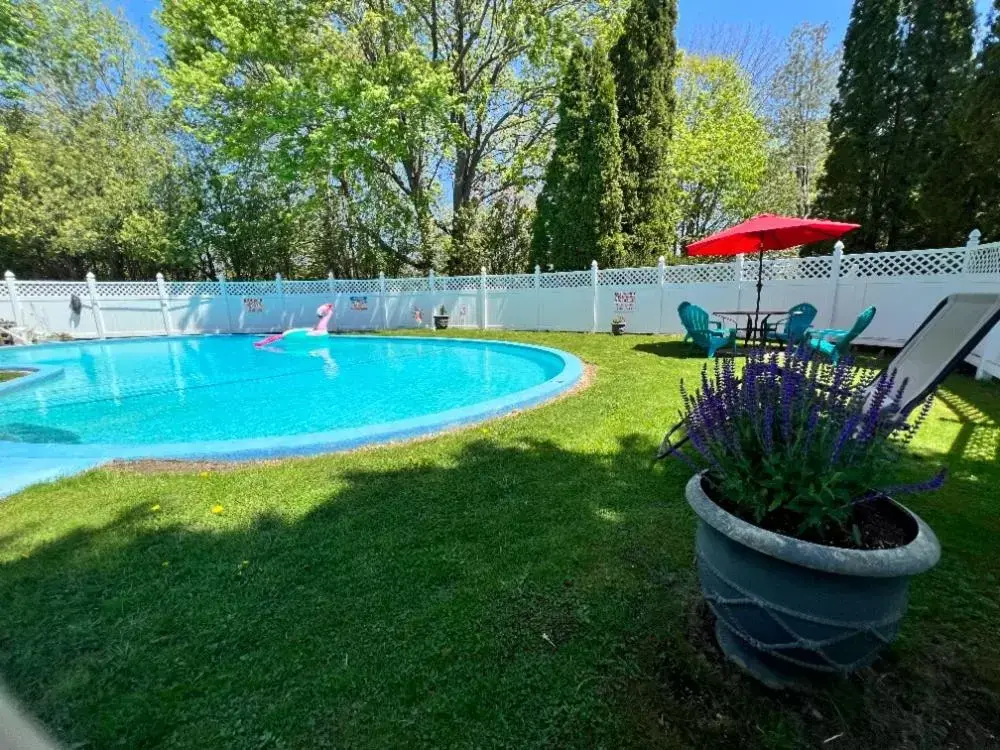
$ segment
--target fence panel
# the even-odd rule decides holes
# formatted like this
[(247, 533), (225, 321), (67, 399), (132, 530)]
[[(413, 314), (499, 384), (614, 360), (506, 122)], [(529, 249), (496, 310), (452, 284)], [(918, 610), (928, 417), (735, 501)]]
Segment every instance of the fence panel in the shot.
[(540, 330), (553, 330), (585, 332), (593, 330), (594, 302), (593, 288), (587, 286), (581, 287), (544, 289), (540, 300), (538, 316)]
[(504, 328), (516, 330), (537, 330), (539, 326), (539, 290), (532, 288), (527, 288), (489, 292), (487, 298), (487, 312), (488, 328)]

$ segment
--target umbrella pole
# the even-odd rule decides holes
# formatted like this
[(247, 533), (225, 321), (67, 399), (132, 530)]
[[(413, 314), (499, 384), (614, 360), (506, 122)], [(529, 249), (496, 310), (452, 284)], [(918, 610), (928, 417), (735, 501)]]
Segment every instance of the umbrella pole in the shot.
[[(764, 247), (762, 240), (758, 252), (758, 269), (756, 305), (754, 319), (755, 338), (759, 332), (759, 320), (761, 297), (763, 283), (762, 278), (763, 255)], [(762, 334), (760, 343), (763, 345), (763, 337)]]

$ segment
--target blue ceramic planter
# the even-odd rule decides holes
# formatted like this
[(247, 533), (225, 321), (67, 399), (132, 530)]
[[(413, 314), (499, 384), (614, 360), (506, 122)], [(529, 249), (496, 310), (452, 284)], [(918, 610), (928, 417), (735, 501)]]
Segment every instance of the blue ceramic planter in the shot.
[(940, 546), (932, 530), (916, 515), (895, 502), (903, 524), (911, 524), (915, 536), (909, 544), (893, 549), (869, 551), (844, 549), (814, 544), (764, 530), (737, 518), (712, 502), (702, 489), (702, 473), (688, 481), (686, 499), (699, 517), (696, 541), (697, 566), (702, 591), (716, 618), (716, 638), (727, 656), (769, 687), (807, 687), (824, 675), (845, 675), (872, 662), (883, 648), (896, 638), (907, 604), (909, 578), (934, 566), (940, 557)]

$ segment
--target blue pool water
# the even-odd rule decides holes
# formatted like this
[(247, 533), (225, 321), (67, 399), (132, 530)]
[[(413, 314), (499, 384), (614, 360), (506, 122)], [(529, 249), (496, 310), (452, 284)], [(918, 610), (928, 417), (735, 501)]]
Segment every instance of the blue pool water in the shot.
[(43, 457), (221, 457), (244, 458), (331, 450), (434, 431), (498, 414), (545, 399), (575, 383), (580, 373), (579, 360), (554, 350), (495, 342), (448, 339), (336, 336), (256, 350), (249, 336), (197, 336), (0, 349), (0, 368), (35, 368), (34, 380), (0, 392), (0, 455)]

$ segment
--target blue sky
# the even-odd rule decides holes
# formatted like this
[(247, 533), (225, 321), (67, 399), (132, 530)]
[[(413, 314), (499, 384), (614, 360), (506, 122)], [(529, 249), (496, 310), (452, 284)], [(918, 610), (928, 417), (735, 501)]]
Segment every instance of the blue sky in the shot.
[[(696, 38), (705, 41), (704, 37), (721, 29), (749, 29), (756, 34), (764, 34), (776, 40), (785, 38), (794, 26), (804, 21), (816, 24), (829, 23), (832, 41), (842, 41), (850, 13), (851, 0), (679, 0), (679, 22), (677, 34), (682, 45)], [(113, 7), (122, 9), (128, 18), (149, 38), (157, 39), (160, 31), (152, 16), (154, 9), (159, 7), (159, 0), (105, 0)], [(980, 13), (984, 16), (990, 5), (990, 0), (976, 0)]]

